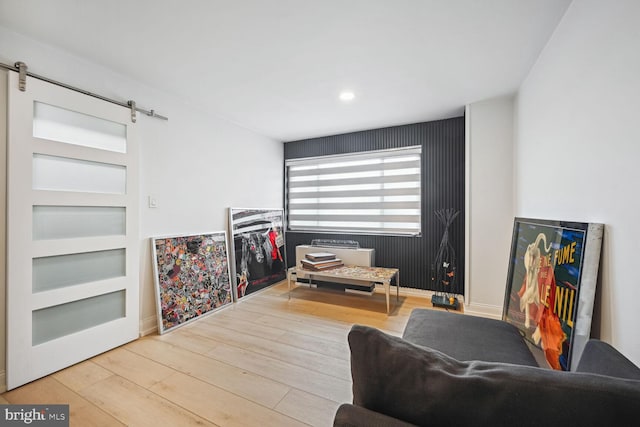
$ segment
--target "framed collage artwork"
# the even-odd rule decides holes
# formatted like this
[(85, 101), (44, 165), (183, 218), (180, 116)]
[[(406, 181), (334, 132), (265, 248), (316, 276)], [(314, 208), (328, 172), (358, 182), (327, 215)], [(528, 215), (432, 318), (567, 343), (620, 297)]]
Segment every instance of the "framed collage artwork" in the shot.
[(503, 315), (504, 320), (516, 326), (550, 367), (557, 370), (570, 370), (579, 359), (590, 333), (604, 225), (600, 224), (520, 218), (515, 218), (514, 223)]
[(159, 333), (162, 334), (174, 328), (179, 327), (233, 302), (230, 276), (226, 235), (225, 231), (193, 235), (161, 237), (152, 238), (152, 248)]

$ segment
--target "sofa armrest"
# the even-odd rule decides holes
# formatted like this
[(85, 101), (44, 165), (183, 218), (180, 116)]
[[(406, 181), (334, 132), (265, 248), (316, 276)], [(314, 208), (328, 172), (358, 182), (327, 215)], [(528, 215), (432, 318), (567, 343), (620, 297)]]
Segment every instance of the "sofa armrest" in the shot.
[(362, 407), (350, 404), (342, 404), (338, 409), (334, 419), (334, 427), (414, 427), (414, 425)]
[(590, 339), (587, 343), (580, 358), (576, 371), (579, 372), (603, 375), (625, 379), (640, 380), (640, 369), (622, 354), (610, 345), (602, 341), (595, 339)]

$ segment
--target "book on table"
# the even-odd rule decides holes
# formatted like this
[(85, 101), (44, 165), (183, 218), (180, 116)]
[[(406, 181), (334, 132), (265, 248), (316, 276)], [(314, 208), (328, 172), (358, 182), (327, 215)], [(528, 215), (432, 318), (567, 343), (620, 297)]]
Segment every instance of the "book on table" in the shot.
[(320, 261), (331, 260), (336, 259), (336, 255), (332, 253), (326, 252), (316, 252), (314, 253), (309, 253), (305, 255), (305, 259), (312, 261)]
[(320, 271), (344, 265), (341, 259), (335, 258), (334, 259), (318, 261), (313, 261), (306, 259), (301, 260), (302, 267), (307, 270)]

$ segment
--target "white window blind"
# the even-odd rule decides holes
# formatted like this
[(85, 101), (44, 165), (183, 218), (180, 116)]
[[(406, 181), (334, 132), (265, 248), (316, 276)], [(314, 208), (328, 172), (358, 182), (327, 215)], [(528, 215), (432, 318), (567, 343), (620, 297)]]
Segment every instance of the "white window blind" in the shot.
[(363, 152), (341, 155), (287, 160), (287, 202), (289, 230), (378, 234), (418, 235), (421, 231), (421, 146), (413, 146), (408, 148)]

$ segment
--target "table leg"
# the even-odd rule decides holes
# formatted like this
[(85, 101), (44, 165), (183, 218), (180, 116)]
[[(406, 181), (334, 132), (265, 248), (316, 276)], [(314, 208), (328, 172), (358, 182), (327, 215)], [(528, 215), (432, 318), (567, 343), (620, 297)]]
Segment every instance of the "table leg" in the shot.
[(390, 290), (390, 281), (384, 282), (386, 300), (387, 314), (389, 314), (389, 310), (390, 308), (389, 304)]
[(399, 290), (400, 286), (399, 281), (399, 270), (396, 274), (396, 281), (397, 299), (397, 303), (399, 300)]
[(290, 301), (291, 285), (292, 276), (295, 276), (297, 279), (297, 273), (294, 268), (288, 270), (288, 276), (287, 274), (288, 280), (288, 298)]

